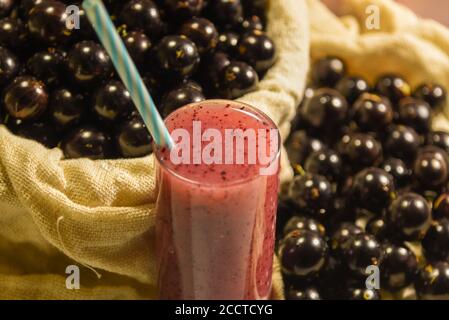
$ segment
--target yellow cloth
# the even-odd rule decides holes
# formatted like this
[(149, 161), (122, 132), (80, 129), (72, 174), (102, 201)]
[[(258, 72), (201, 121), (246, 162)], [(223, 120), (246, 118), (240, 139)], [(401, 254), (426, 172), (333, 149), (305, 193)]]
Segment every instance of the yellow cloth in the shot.
[[(153, 252), (155, 185), (153, 157), (129, 160), (95, 161), (83, 159), (63, 161), (60, 149), (49, 150), (35, 142), (14, 136), (4, 127), (0, 125), (0, 298), (5, 299), (146, 299), (155, 297), (155, 268)], [(304, 89), (309, 57), (307, 9), (304, 0), (275, 0), (270, 3), (268, 15), (268, 32), (276, 42), (279, 56), (276, 65), (269, 71), (256, 92), (246, 95), (241, 100), (258, 107), (270, 115), (280, 127), (284, 136), (288, 133), (291, 120)], [(65, 267), (71, 263), (81, 267), (81, 290), (67, 290), (65, 284)], [(274, 298), (282, 298), (282, 281), (276, 265), (273, 294)], [(292, 173), (288, 165), (283, 163), (282, 180), (288, 179)], [(94, 273), (80, 264), (94, 268), (103, 276), (98, 280)]]

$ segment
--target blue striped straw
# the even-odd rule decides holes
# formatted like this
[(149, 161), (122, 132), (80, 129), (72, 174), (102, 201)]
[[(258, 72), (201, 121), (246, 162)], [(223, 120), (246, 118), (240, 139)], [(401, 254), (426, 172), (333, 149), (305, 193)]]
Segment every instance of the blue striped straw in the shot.
[(143, 81), (123, 42), (118, 34), (114, 25), (104, 5), (101, 0), (85, 0), (82, 4), (91, 23), (104, 47), (110, 56), (113, 63), (120, 77), (129, 91), (133, 101), (142, 117), (147, 127), (155, 142), (159, 146), (165, 146), (171, 149), (174, 144), (172, 139), (157, 109), (153, 100), (145, 86)]

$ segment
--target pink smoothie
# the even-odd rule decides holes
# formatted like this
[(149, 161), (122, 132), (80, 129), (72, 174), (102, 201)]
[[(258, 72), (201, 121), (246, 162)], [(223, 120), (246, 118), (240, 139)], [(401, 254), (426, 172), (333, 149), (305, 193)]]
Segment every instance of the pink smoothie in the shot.
[[(158, 286), (161, 299), (268, 299), (270, 294), (274, 245), (275, 215), (277, 203), (278, 181), (278, 169), (269, 175), (260, 175), (261, 163), (251, 164), (247, 161), (243, 164), (192, 164), (173, 164), (168, 150), (162, 149), (156, 151), (158, 167), (158, 190), (156, 234), (156, 252), (158, 260)], [(170, 115), (165, 121), (170, 132), (177, 128), (183, 128), (193, 133), (193, 121), (201, 121), (201, 133), (210, 128), (218, 129), (224, 135), (225, 129), (260, 129), (269, 130), (275, 128), (273, 122), (264, 115), (249, 106), (235, 102), (220, 100), (211, 100), (181, 108)], [(241, 150), (237, 150), (234, 145), (233, 152), (241, 151), (248, 155), (247, 145)], [(193, 157), (194, 142), (189, 145)], [(279, 153), (276, 152), (275, 162), (279, 163)], [(223, 162), (226, 154), (223, 150)], [(208, 144), (203, 142), (202, 147)]]

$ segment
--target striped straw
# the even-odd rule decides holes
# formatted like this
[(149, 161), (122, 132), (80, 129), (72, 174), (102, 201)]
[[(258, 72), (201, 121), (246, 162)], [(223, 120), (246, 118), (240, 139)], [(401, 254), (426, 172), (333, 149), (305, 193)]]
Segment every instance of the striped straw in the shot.
[(120, 77), (130, 93), (132, 99), (155, 142), (159, 146), (165, 146), (171, 149), (174, 144), (172, 139), (157, 109), (153, 100), (145, 86), (143, 81), (123, 42), (118, 34), (112, 21), (104, 5), (101, 0), (85, 0), (82, 4), (91, 23), (104, 47), (110, 56), (113, 63)]

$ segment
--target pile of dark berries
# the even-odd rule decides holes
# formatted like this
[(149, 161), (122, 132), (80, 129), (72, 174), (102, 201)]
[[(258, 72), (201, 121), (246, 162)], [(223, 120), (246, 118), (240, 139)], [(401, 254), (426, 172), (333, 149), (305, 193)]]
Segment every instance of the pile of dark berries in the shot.
[[(0, 0), (0, 119), (15, 134), (39, 141), (50, 148), (60, 146), (67, 158), (87, 157), (93, 159), (131, 157), (140, 157), (151, 153), (151, 139), (140, 116), (135, 111), (130, 95), (115, 72), (110, 59), (88, 21), (80, 1), (30, 0)], [(273, 41), (264, 33), (266, 0), (125, 0), (104, 0), (105, 5), (158, 106), (164, 116), (183, 105), (209, 98), (235, 99), (255, 89), (259, 81), (275, 61), (276, 50)], [(71, 29), (66, 7), (73, 4), (79, 7), (80, 29)]]
[[(337, 57), (326, 57), (316, 61), (312, 69), (312, 83), (303, 102), (299, 107), (293, 130), (287, 144), (288, 153), (296, 175), (280, 200), (278, 215), (278, 252), (283, 271), (288, 299), (351, 299), (372, 300), (390, 297), (400, 298), (407, 290), (420, 299), (449, 299), (449, 133), (431, 130), (432, 115), (446, 104), (446, 90), (437, 84), (427, 82), (414, 89), (400, 75), (390, 74), (382, 76), (372, 85), (360, 76), (347, 75), (345, 63)], [(370, 272), (368, 266), (379, 267), (380, 290), (365, 284)]]

